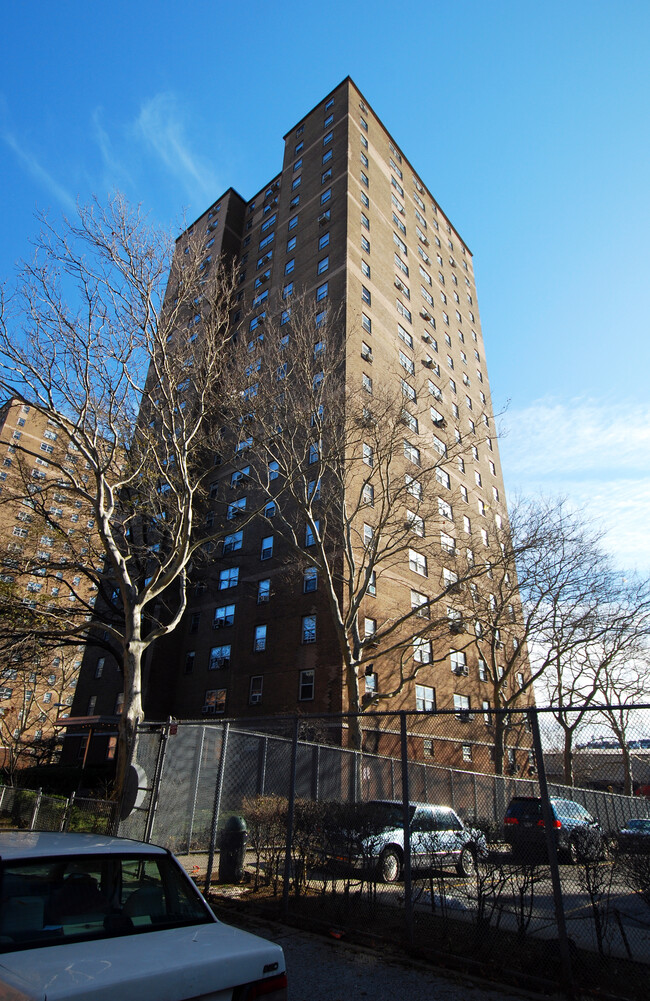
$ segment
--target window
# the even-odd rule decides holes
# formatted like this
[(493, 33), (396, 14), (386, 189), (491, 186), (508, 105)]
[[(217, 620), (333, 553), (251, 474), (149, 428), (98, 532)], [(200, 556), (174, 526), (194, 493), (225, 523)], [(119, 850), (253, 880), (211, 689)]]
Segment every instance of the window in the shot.
[(327, 316), (327, 310), (322, 310), (317, 313), (315, 319), (315, 324), (317, 328), (321, 326), (325, 323)]
[(265, 506), (263, 512), (265, 518), (271, 518), (275, 516), (276, 512), (276, 505), (274, 501), (269, 501)]
[(301, 168), (302, 164), (302, 158), (300, 158), (294, 162), (293, 167), (293, 172), (295, 172)]
[(428, 686), (415, 684), (415, 702), (417, 711), (426, 711), (430, 712), (435, 710), (436, 705), (435, 700), (435, 688)]
[(330, 180), (332, 176), (332, 168), (327, 168), (321, 175), (321, 184), (323, 184)]
[(419, 481), (408, 474), (405, 474), (405, 486), (407, 492), (418, 500), (421, 500), (422, 494), (422, 487)]
[(469, 719), (470, 701), (468, 696), (460, 694), (454, 694), (453, 698), (454, 708), (456, 711), (457, 718), (465, 721)]
[(403, 317), (410, 323), (412, 322), (412, 314), (400, 300), (396, 298), (396, 307), (399, 314)]
[(485, 547), (489, 547), (489, 539), (488, 534), (486, 530), (482, 528), (480, 531), (481, 533), (481, 538), (483, 543)]
[(453, 520), (453, 513), (451, 505), (447, 502), (441, 498), (438, 498), (438, 511), (441, 516), (442, 517), (448, 520)]
[(260, 554), (260, 559), (265, 560), (271, 558), (273, 554), (273, 535), (271, 535), (262, 539), (261, 543)]
[(456, 551), (456, 545), (455, 540), (453, 537), (442, 531), (441, 531), (440, 535), (441, 543), (441, 547), (444, 552), (454, 555)]
[(371, 467), (372, 467), (374, 463), (374, 451), (372, 446), (366, 443), (363, 443), (362, 450), (363, 463)]
[(319, 461), (320, 453), (320, 441), (316, 442), (312, 442), (309, 446), (308, 459), (309, 464), (313, 464)]
[(328, 270), (329, 266), (329, 258), (330, 257), (326, 256), (318, 262), (317, 270), (317, 274), (320, 275), (324, 273)]
[(303, 593), (310, 593), (316, 591), (318, 582), (317, 573), (317, 567), (307, 567), (303, 573)]
[(361, 247), (362, 251), (369, 254), (370, 252), (370, 243), (366, 237), (362, 233), (361, 238)]
[(267, 603), (270, 598), (271, 584), (270, 579), (263, 579), (258, 582), (257, 599), (257, 604)]
[(362, 499), (363, 503), (369, 506), (374, 506), (374, 486), (367, 482), (363, 484), (362, 493)]
[(296, 215), (291, 218), (290, 219), (288, 225), (288, 230), (290, 231), (295, 228), (297, 227), (298, 221), (298, 216)]
[(332, 158), (333, 154), (333, 150), (331, 148), (325, 152), (322, 157), (322, 164), (324, 165), (329, 162)]
[(255, 627), (254, 638), (254, 644), (253, 646), (254, 652), (260, 652), (266, 649), (267, 627), (264, 623), (264, 625), (259, 625)]
[(210, 651), (208, 666), (209, 670), (225, 669), (230, 667), (231, 644), (212, 647)]
[(302, 626), (301, 635), (303, 644), (312, 643), (316, 641), (316, 615), (308, 615), (302, 617)]
[(331, 196), (331, 187), (321, 193), (320, 200), (320, 205), (326, 204), (330, 200)]
[(97, 660), (95, 668), (94, 677), (97, 679), (102, 677), (105, 664), (105, 657), (102, 657)]
[(243, 540), (243, 530), (228, 535), (224, 538), (223, 553), (233, 552), (242, 548)]
[(364, 545), (367, 549), (372, 543), (374, 532), (374, 530), (372, 526), (364, 522), (363, 531), (363, 537)]
[(362, 313), (362, 327), (366, 332), (371, 333), (372, 331), (372, 323), (370, 318), (364, 313)]
[(285, 265), (285, 274), (287, 275), (293, 272), (295, 265), (295, 259), (290, 259), (292, 260), (287, 261)]
[(330, 236), (329, 231), (322, 236), (320, 238), (318, 242), (318, 249), (321, 250), (328, 246), (330, 241)]
[(411, 430), (416, 434), (419, 432), (419, 428), (418, 419), (414, 416), (409, 413), (406, 409), (402, 410), (401, 418), (404, 424)]
[(451, 669), (454, 674), (458, 675), (467, 676), (468, 671), (465, 652), (452, 650), (450, 653), (450, 657)]
[(440, 467), (436, 467), (435, 474), (437, 482), (441, 484), (444, 488), (450, 489), (450, 477), (448, 473)]
[(219, 590), (228, 589), (237, 586), (238, 583), (239, 567), (233, 567), (220, 571), (219, 577)]
[(368, 177), (363, 170), (360, 173), (360, 177), (362, 184), (366, 187), (370, 186), (369, 185), (369, 181)]
[(370, 225), (368, 217), (362, 212), (361, 215), (361, 223), (364, 228), (368, 230), (370, 229)]
[(433, 446), (438, 453), (442, 456), (446, 456), (447, 452), (447, 448), (445, 443), (435, 435), (433, 435), (432, 442)]
[(430, 618), (430, 609), (428, 604), (429, 600), (427, 596), (415, 590), (411, 590), (411, 607), (419, 617), (426, 618)]
[(364, 617), (364, 637), (367, 639), (374, 637), (376, 633), (377, 624), (375, 618)]
[(427, 561), (426, 556), (414, 550), (409, 549), (409, 568), (414, 572), (425, 577), (428, 575), (427, 568)]
[(262, 699), (263, 685), (263, 676), (255, 676), (250, 678), (249, 700), (249, 704), (253, 705), (261, 703)]
[(403, 441), (404, 456), (416, 465), (420, 465), (420, 450), (406, 440)]
[(331, 130), (330, 132), (326, 134), (323, 138), (323, 146), (327, 146), (332, 141), (333, 137), (333, 133)]
[(370, 574), (367, 587), (367, 594), (371, 596), (376, 596), (376, 571), (372, 570)]
[(416, 392), (414, 388), (402, 378), (400, 380), (402, 395), (408, 399), (412, 402), (416, 402)]
[(297, 243), (297, 239), (295, 236), (288, 239), (287, 244), (287, 252), (292, 252), (295, 248)]
[(369, 165), (368, 157), (361, 150), (360, 155), (360, 159), (363, 165), (367, 168)]
[(305, 548), (314, 545), (319, 534), (319, 520), (315, 520), (313, 529), (308, 523), (305, 528)]
[(416, 663), (423, 664), (430, 664), (432, 660), (432, 648), (431, 641), (422, 636), (413, 638), (413, 658)]
[(485, 661), (481, 658), (479, 658), (478, 663), (478, 668), (479, 680), (483, 682), (488, 682), (488, 674), (487, 665)]
[(372, 394), (373, 390), (372, 385), (372, 378), (363, 372), (362, 377), (362, 387), (367, 393)]
[(316, 301), (320, 301), (327, 297), (328, 293), (328, 284), (327, 282), (318, 287), (316, 295)]
[(302, 701), (314, 700), (315, 674), (314, 670), (304, 670), (300, 672), (299, 679), (299, 700)]
[(213, 627), (218, 628), (232, 626), (234, 622), (235, 612), (235, 604), (231, 604), (229, 605), (217, 607), (214, 614)]
[(472, 744), (462, 744), (462, 760), (466, 762), (472, 762)]
[(210, 713), (217, 714), (223, 714), (225, 711), (226, 698), (227, 694), (227, 689), (218, 689), (216, 690), (209, 690), (205, 691), (204, 699), (205, 699), (203, 710)]
[(237, 517), (245, 511), (246, 507), (246, 498), (243, 497), (229, 504), (227, 511), (227, 518), (230, 520)]

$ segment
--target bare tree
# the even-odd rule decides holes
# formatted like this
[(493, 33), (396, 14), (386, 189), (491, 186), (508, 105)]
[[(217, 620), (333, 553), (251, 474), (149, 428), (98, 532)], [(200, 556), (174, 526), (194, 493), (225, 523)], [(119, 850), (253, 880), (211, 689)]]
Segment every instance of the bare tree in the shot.
[[(555, 656), (544, 676), (540, 688), (548, 705), (553, 707), (553, 716), (562, 733), (564, 780), (568, 785), (574, 785), (574, 743), (577, 733), (596, 718), (594, 707), (607, 701), (625, 703), (631, 695), (640, 699), (646, 693), (642, 673), (638, 669), (639, 658), (647, 657), (645, 646), (650, 624), (650, 592), (646, 581), (628, 578), (613, 568), (607, 555), (597, 552), (595, 563), (600, 568), (583, 600), (585, 616), (576, 642), (566, 642), (566, 618), (571, 619), (572, 610), (559, 603), (553, 625), (552, 640)], [(611, 710), (610, 724), (622, 736), (627, 729), (627, 709)], [(627, 747), (623, 747), (624, 756), (628, 755)]]
[(648, 682), (649, 650), (647, 644), (642, 641), (635, 651), (628, 646), (621, 650), (604, 665), (599, 676), (599, 694), (598, 701), (602, 706), (600, 714), (607, 726), (615, 736), (621, 751), (623, 770), (623, 793), (631, 796), (634, 790), (633, 759), (630, 747), (630, 735), (635, 719), (635, 709), (640, 703), (647, 702), (650, 694)]
[[(447, 467), (482, 438), (480, 431), (464, 442), (445, 432), (446, 422), (435, 408), (437, 390), (428, 373), (406, 379), (404, 371), (379, 373), (356, 392), (345, 377), (346, 344), (336, 312), (295, 299), (285, 312), (286, 326), (264, 343), (259, 364), (249, 364), (251, 405), (255, 408), (256, 437), (264, 445), (262, 466), (259, 453), (248, 474), (255, 484), (250, 487), (274, 502), (273, 530), (285, 538), (305, 576), (324, 594), (340, 653), (348, 709), (357, 715), (369, 707), (385, 706), (401, 694), (424, 666), (449, 657), (450, 637), (459, 651), (471, 641), (460, 628), (463, 588), (486, 572), (457, 549), (453, 516), (454, 499)], [(394, 605), (382, 602), (383, 616), (379, 617), (373, 600), (378, 588), (395, 595)], [(361, 724), (356, 716), (349, 721), (353, 746), (361, 747)], [(418, 422), (428, 421), (427, 446), (419, 445)], [(379, 686), (377, 665), (387, 665)], [(410, 600), (404, 601), (404, 588), (410, 588)], [(490, 426), (487, 414), (480, 427)]]
[(60, 603), (52, 602), (33, 624), (36, 635), (53, 644), (106, 643), (124, 672), (124, 700), (119, 729), (116, 795), (122, 787), (130, 742), (143, 712), (141, 668), (144, 653), (155, 640), (175, 629), (185, 611), (188, 567), (207, 542), (221, 538), (227, 529), (225, 516), (207, 525), (202, 517), (217, 461), (236, 453), (246, 439), (245, 417), (247, 402), (241, 393), (220, 391), (231, 352), (230, 312), (235, 300), (237, 276), (234, 266), (211, 263), (199, 235), (187, 241), (185, 253), (174, 255), (171, 237), (153, 227), (118, 195), (104, 206), (95, 201), (57, 229), (44, 218), (32, 261), (22, 264), (17, 280), (3, 301), (0, 329), (0, 387), (43, 414), (64, 447), (63, 454), (51, 456), (47, 471), (36, 467), (37, 456), (27, 444), (15, 449), (22, 461), (24, 498), (55, 528), (58, 508), (80, 503), (94, 521), (92, 542), (80, 545), (68, 536), (56, 560), (42, 561), (49, 597), (57, 577), (77, 600), (61, 615)]
[(509, 524), (499, 520), (491, 537), (484, 536), (481, 557), (485, 562), (487, 580), (485, 587), (468, 587), (479, 666), (491, 688), (489, 709), (512, 710), (492, 714), (497, 772), (503, 771), (506, 737), (510, 732), (510, 769), (516, 768), (516, 755), (512, 749), (513, 733), (524, 725), (524, 718), (515, 711), (535, 701), (535, 685), (548, 675), (553, 678), (551, 695), (569, 747), (574, 720), (564, 713), (567, 693), (558, 681), (574, 664), (573, 676), (583, 698), (593, 699), (595, 694), (577, 668), (592, 660), (615, 624), (622, 644), (629, 634), (636, 609), (623, 603), (620, 584), (598, 545), (598, 536), (561, 500), (531, 499), (512, 506)]

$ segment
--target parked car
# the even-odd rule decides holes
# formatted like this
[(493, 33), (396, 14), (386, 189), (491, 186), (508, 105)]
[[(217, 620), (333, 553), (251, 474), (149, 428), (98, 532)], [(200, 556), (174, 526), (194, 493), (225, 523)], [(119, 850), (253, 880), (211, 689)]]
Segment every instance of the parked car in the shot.
[(286, 1001), (286, 971), (280, 946), (220, 922), (172, 854), (165, 849), (134, 841), (87, 834), (27, 832), (0, 832), (0, 996), (55, 1001), (59, 999), (91, 999), (95, 1001), (180, 1001), (202, 997), (234, 999), (262, 998), (266, 1001)]
[(620, 852), (627, 853), (646, 853), (650, 852), (650, 819), (637, 818), (633, 818), (628, 820), (625, 826), (617, 832), (616, 839), (617, 848)]
[[(397, 881), (402, 875), (404, 859), (403, 805), (401, 801), (376, 801), (356, 806), (359, 822), (342, 834), (328, 860), (338, 866), (375, 871), (383, 882), (390, 883)], [(412, 869), (453, 864), (460, 875), (468, 877), (474, 869), (475, 858), (487, 855), (487, 843), (483, 833), (467, 827), (453, 809), (445, 806), (411, 802), (409, 806), (409, 838)]]
[[(605, 844), (599, 822), (578, 803), (568, 799), (552, 797), (550, 801), (556, 845), (560, 861), (576, 862), (600, 857), (604, 854)], [(512, 847), (513, 853), (524, 859), (536, 860), (541, 856), (546, 859), (547, 851), (541, 797), (516, 797), (511, 800), (504, 819), (504, 838)]]

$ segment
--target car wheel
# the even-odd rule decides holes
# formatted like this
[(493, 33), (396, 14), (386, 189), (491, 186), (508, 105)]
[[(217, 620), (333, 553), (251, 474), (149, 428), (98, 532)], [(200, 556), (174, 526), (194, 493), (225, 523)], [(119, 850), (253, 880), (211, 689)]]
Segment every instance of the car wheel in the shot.
[(459, 875), (463, 877), (469, 877), (475, 870), (475, 861), (474, 854), (470, 848), (466, 846), (462, 848), (456, 864), (456, 868)]
[(392, 883), (397, 881), (400, 875), (402, 866), (401, 861), (401, 857), (395, 849), (385, 849), (380, 856), (379, 871), (381, 879), (384, 883)]

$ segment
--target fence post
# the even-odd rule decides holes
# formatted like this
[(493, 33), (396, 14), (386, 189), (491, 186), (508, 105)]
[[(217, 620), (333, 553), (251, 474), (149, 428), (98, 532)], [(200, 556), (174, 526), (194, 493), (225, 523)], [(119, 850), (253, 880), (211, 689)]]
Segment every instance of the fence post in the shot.
[(259, 751), (260, 757), (258, 773), (258, 791), (259, 795), (265, 795), (265, 790), (266, 774), (268, 750), (268, 736), (265, 735), (260, 744)]
[(543, 820), (549, 861), (559, 945), (559, 950), (565, 988), (570, 997), (573, 991), (573, 981), (562, 889), (559, 870), (553, 823), (554, 819), (550, 804), (538, 718), (536, 711), (530, 708), (527, 715), (530, 721), (537, 769)]
[(451, 767), (449, 770), (449, 778), (450, 792), (451, 806), (454, 811), (456, 807), (455, 800), (454, 770)]
[(477, 781), (477, 777), (476, 773), (473, 773), (473, 782), (474, 804), (474, 820), (476, 820), (478, 816), (478, 796)]
[(291, 754), (288, 803), (284, 869), (283, 886), (282, 913), (285, 918), (288, 914), (291, 865), (291, 853), (293, 833), (297, 761), (297, 751), (299, 727), (299, 719), (296, 715), (294, 721)]
[(40, 809), (42, 798), (42, 788), (38, 788), (34, 808), (30, 825), (30, 830), (34, 830), (37, 821), (38, 815)]
[(204, 888), (204, 894), (206, 898), (209, 892), (212, 875), (218, 826), (225, 769), (225, 764), (229, 732), (229, 722), (224, 722), (222, 732), (222, 741), (220, 753), (211, 824), (210, 840)]
[(407, 726), (406, 713), (403, 709), (400, 713), (401, 759), (403, 818), (404, 852), (404, 891), (405, 913), (405, 929), (407, 942), (412, 945), (413, 935), (413, 911), (411, 871), (410, 830), (410, 807), (408, 757)]
[(158, 802), (163, 766), (169, 734), (170, 720), (161, 728), (160, 735), (160, 739), (152, 783), (151, 794), (145, 825), (143, 841), (149, 843), (152, 836), (156, 810)]
[(187, 844), (187, 855), (191, 850), (191, 843), (193, 831), (193, 826), (196, 808), (200, 778), (205, 732), (205, 725), (201, 729), (201, 736), (195, 759), (195, 771), (196, 775), (192, 800), (192, 804), (189, 825)]
[(61, 831), (68, 831), (69, 829), (70, 822), (76, 796), (75, 790), (73, 791), (67, 801), (62, 823), (61, 827)]

